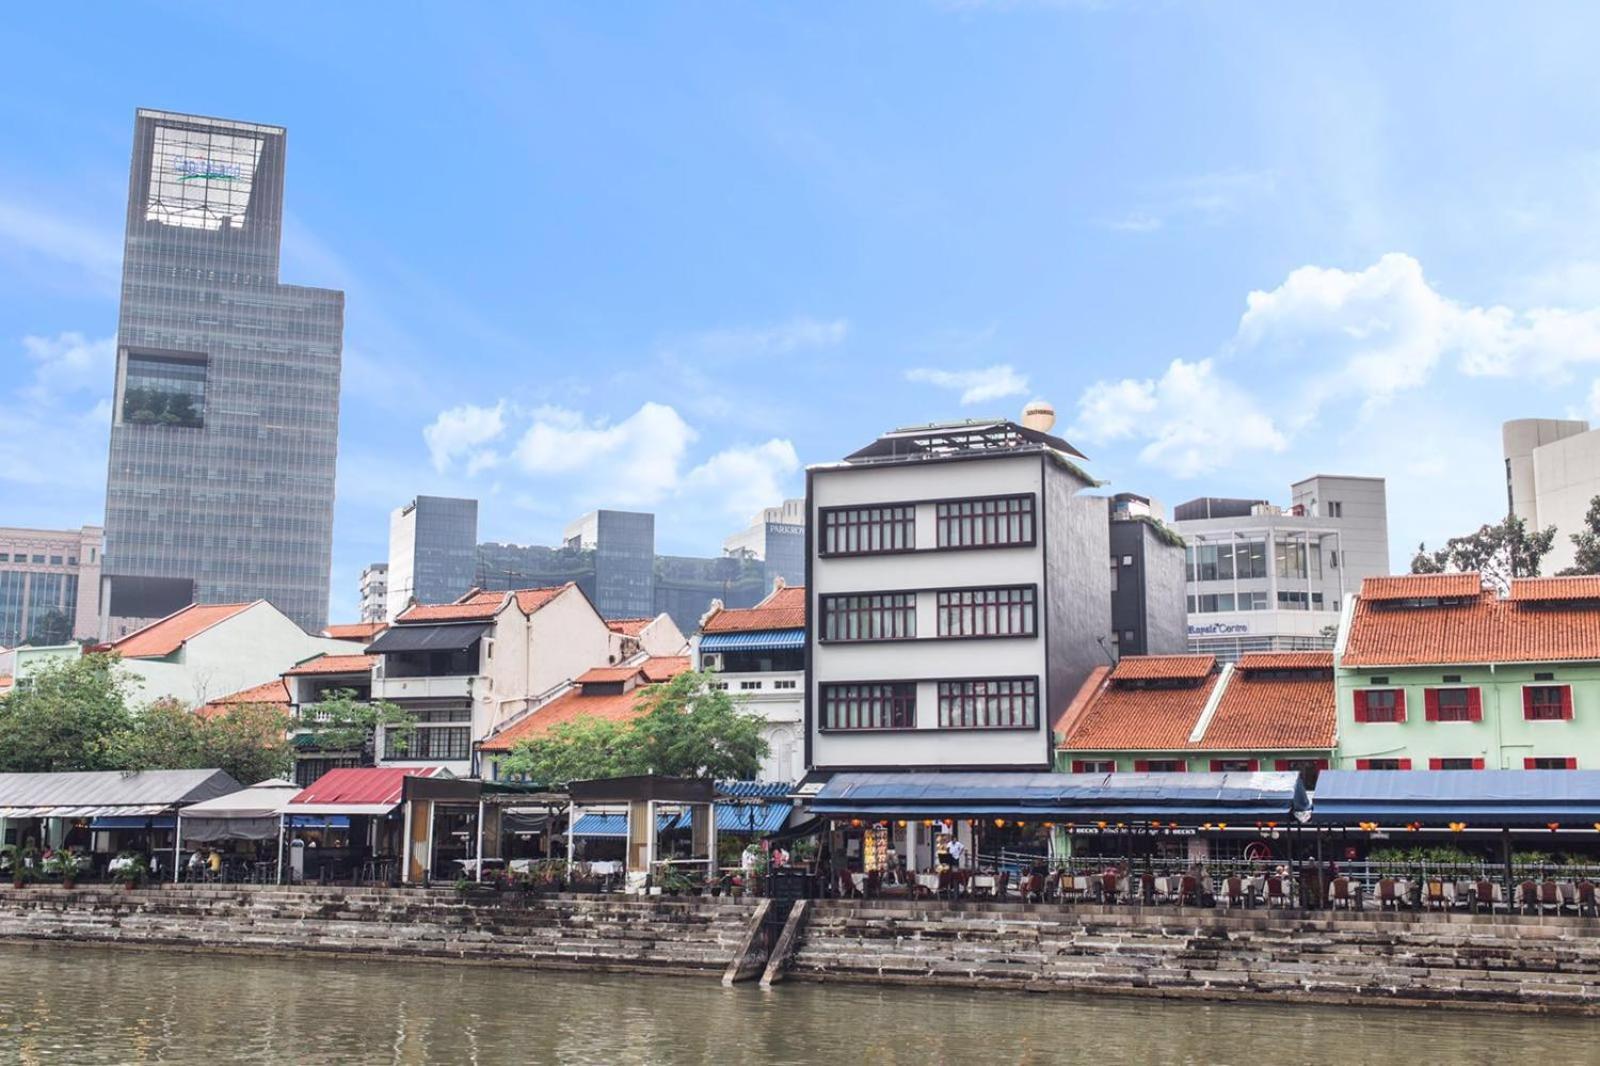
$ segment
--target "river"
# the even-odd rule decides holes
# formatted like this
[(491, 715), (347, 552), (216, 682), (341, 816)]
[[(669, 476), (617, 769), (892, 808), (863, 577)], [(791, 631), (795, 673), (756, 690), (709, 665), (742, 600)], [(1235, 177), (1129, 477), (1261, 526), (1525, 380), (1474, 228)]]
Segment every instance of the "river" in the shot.
[(725, 990), (713, 977), (633, 977), (330, 958), (270, 958), (48, 945), (0, 944), (0, 1061), (28, 1063), (573, 1063), (577, 1064), (784, 1063), (993, 1064), (1034, 1063), (1230, 1063), (1278, 1066), (1316, 1062), (1568, 1063), (1597, 1061), (1594, 1021), (1488, 1013), (1347, 1009), (830, 985), (788, 984), (766, 994), (751, 984)]

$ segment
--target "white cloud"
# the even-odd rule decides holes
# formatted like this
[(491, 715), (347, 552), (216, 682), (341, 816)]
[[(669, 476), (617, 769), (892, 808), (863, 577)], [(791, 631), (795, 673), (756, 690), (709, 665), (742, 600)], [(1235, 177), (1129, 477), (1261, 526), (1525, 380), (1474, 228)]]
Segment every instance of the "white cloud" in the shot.
[(985, 368), (960, 371), (950, 371), (928, 368), (917, 368), (906, 371), (905, 377), (907, 381), (931, 384), (941, 388), (961, 391), (960, 404), (972, 405), (1010, 396), (1025, 394), (1028, 390), (1028, 376), (1018, 373), (1010, 364), (998, 364)]
[(773, 326), (723, 328), (703, 331), (688, 338), (684, 346), (706, 356), (774, 354), (784, 354), (802, 350), (832, 347), (842, 343), (849, 333), (849, 322), (845, 319), (819, 319), (808, 316), (799, 316)]
[(25, 336), (22, 341), (25, 354), (35, 367), (33, 396), (54, 395), (84, 389), (109, 392), (113, 383), (115, 360), (115, 337), (108, 337), (91, 340), (80, 332), (62, 332), (55, 337)]
[(1225, 467), (1251, 452), (1280, 452), (1287, 447), (1287, 438), (1246, 392), (1217, 375), (1211, 359), (1191, 363), (1175, 358), (1159, 379), (1126, 379), (1096, 382), (1079, 398), (1077, 419), (1069, 431), (1071, 436), (1101, 443), (1124, 439), (1144, 441), (1140, 460), (1184, 478)]
[(672, 407), (648, 401), (625, 420), (612, 424), (602, 419), (589, 419), (579, 413), (554, 407), (541, 408), (515, 448), (515, 458), (524, 472), (537, 475), (583, 475), (586, 494), (626, 505), (656, 502), (677, 487), (684, 455), (698, 434)]
[(115, 230), (96, 226), (60, 216), (38, 205), (0, 199), (0, 246), (69, 264), (92, 276), (104, 286), (115, 287), (120, 275), (121, 249)]
[(1463, 305), (1442, 295), (1427, 282), (1419, 262), (1408, 254), (1390, 253), (1363, 271), (1307, 266), (1294, 270), (1276, 290), (1251, 292), (1233, 344), (1235, 354), (1259, 354), (1272, 360), (1292, 360), (1308, 384), (1301, 409), (1312, 415), (1320, 404), (1336, 396), (1359, 396), (1369, 408), (1428, 382), (1442, 362), (1450, 361), (1467, 376), (1537, 375), (1561, 381), (1575, 364), (1600, 361), (1600, 311)]
[(492, 407), (464, 404), (441, 412), (423, 432), (435, 470), (443, 473), (458, 458), (466, 458), (469, 474), (495, 465), (499, 458), (492, 450), (483, 447), (499, 438), (505, 431), (505, 404), (503, 400)]
[(787, 495), (786, 485), (800, 469), (800, 460), (793, 445), (789, 440), (772, 439), (760, 445), (727, 449), (716, 454), (689, 472), (683, 481), (683, 493), (705, 498), (709, 505), (740, 517), (752, 514), (781, 500)]

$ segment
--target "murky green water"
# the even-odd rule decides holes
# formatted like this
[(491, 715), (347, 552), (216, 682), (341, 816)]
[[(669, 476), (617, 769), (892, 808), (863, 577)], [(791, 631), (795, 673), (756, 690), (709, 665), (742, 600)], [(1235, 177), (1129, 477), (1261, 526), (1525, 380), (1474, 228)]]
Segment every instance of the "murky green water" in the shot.
[(1600, 1061), (1600, 1023), (1575, 1019), (1474, 1013), (1181, 1003), (1055, 995), (790, 985), (765, 994), (751, 985), (726, 990), (713, 978), (626, 977), (335, 959), (270, 959), (56, 946), (0, 945), (0, 1061), (95, 1063), (790, 1063), (989, 1064), (1074, 1062), (1263, 1064), (1416, 1062), (1557, 1064)]

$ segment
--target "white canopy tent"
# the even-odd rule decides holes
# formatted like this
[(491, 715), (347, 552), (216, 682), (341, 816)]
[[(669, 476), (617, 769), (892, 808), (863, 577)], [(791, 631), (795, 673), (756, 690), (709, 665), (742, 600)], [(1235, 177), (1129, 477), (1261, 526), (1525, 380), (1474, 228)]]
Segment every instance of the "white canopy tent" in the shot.
[(232, 793), (189, 806), (183, 810), (178, 825), (179, 846), (185, 840), (203, 842), (222, 840), (273, 840), (279, 835), (280, 815), (289, 802), (300, 790), (292, 781), (269, 779)]

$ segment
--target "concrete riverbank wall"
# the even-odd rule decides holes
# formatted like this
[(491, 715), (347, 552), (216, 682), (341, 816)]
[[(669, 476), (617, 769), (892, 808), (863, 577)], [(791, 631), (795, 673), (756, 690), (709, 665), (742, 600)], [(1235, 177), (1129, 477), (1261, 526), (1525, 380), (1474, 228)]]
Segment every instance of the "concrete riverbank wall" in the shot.
[(452, 889), (424, 889), (185, 885), (144, 888), (130, 892), (114, 887), (0, 889), (0, 939), (100, 943), (184, 949), (275, 953), (313, 952), (611, 971), (722, 974), (743, 944), (758, 901), (664, 897), (583, 896), (518, 899), (464, 897)]
[[(1600, 920), (1563, 916), (1364, 913), (1308, 916), (1293, 912), (890, 901), (810, 901), (779, 943), (790, 966), (780, 979), (1220, 999), (1600, 1013)], [(753, 968), (748, 957), (760, 901), (677, 897), (563, 896), (527, 899), (462, 897), (452, 889), (410, 889), (184, 885), (124, 892), (119, 888), (34, 886), (20, 891), (0, 887), (0, 940), (97, 943), (186, 950), (336, 954), (617, 972), (719, 975)]]
[(803, 940), (790, 965), (789, 979), (1081, 992), (1219, 999), (1484, 1008), (1600, 1014), (1600, 920), (1562, 916), (1381, 913), (1303, 915), (1297, 912), (1196, 910), (1084, 906), (963, 904), (849, 900), (813, 902)]

